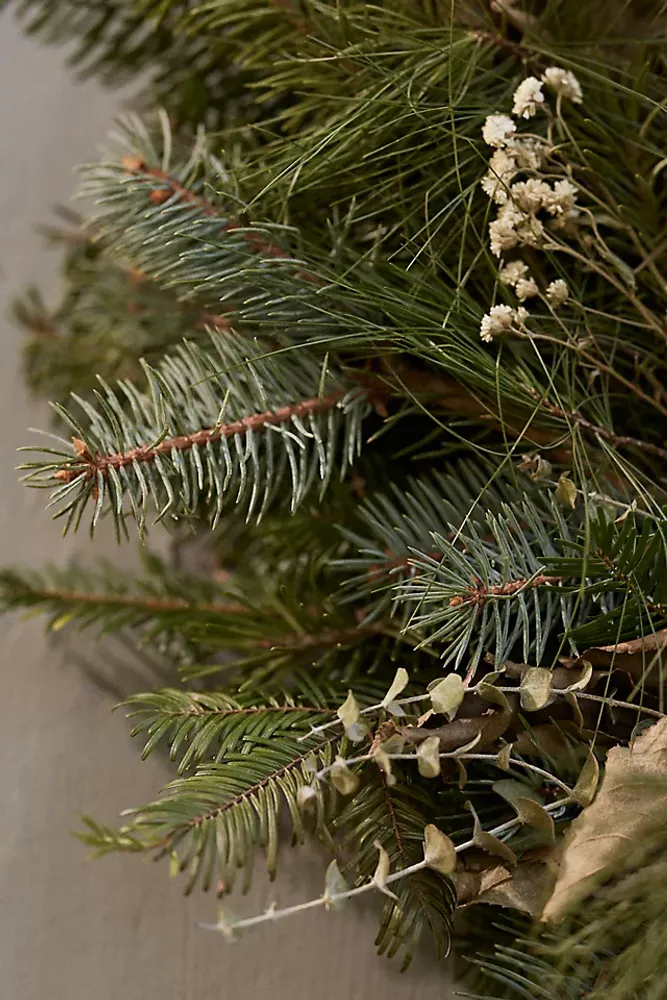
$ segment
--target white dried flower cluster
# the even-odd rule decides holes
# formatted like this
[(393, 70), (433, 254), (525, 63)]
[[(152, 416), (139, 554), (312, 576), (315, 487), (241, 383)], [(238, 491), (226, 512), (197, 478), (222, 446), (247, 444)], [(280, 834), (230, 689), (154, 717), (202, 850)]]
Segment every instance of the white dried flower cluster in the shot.
[(553, 308), (557, 308), (566, 303), (569, 297), (569, 290), (566, 282), (562, 279), (557, 279), (548, 285), (546, 291), (546, 299)]
[(528, 267), (522, 260), (516, 260), (509, 263), (502, 268), (499, 273), (499, 279), (502, 284), (513, 287), (521, 280), (527, 276), (528, 272)]
[[(546, 239), (545, 221), (552, 229), (566, 229), (580, 214), (577, 202), (578, 189), (568, 178), (562, 177), (551, 183), (540, 175), (553, 150), (548, 141), (532, 135), (518, 135), (515, 122), (507, 114), (493, 114), (486, 118), (482, 130), (484, 141), (493, 148), (488, 171), (481, 183), (482, 190), (498, 207), (497, 216), (489, 224), (490, 249), (497, 258), (520, 246), (542, 247)], [(583, 101), (582, 88), (573, 73), (561, 67), (552, 66), (547, 69), (540, 80), (532, 76), (523, 80), (514, 93), (512, 115), (526, 119), (532, 118), (545, 102), (543, 83), (560, 97), (579, 103)], [(504, 305), (494, 306), (481, 322), (480, 337), (486, 342), (521, 325), (529, 314), (522, 305), (517, 309)], [(499, 282), (512, 288), (521, 303), (540, 295), (540, 288), (523, 261), (514, 259), (499, 270)], [(567, 301), (569, 293), (566, 283), (560, 279), (548, 285), (545, 295), (550, 305), (555, 309)]]
[(517, 231), (517, 224), (522, 221), (523, 217), (512, 205), (502, 205), (498, 217), (489, 224), (490, 249), (494, 255), (500, 257), (504, 251), (511, 250), (519, 244), (520, 237)]
[(551, 152), (551, 148), (548, 142), (538, 137), (526, 136), (528, 137), (518, 137), (513, 144), (512, 151), (515, 155), (517, 165), (520, 169), (538, 171), (543, 167)]
[(489, 162), (489, 169), (481, 184), (483, 191), (487, 196), (498, 204), (502, 204), (508, 200), (508, 187), (518, 170), (516, 159), (513, 152), (506, 149), (496, 149)]
[(546, 208), (554, 196), (554, 192), (546, 181), (532, 177), (527, 180), (518, 182), (512, 186), (509, 193), (515, 205), (523, 212), (534, 214), (538, 213), (542, 208)]
[(555, 217), (555, 228), (563, 228), (580, 215), (580, 211), (576, 204), (578, 190), (572, 182), (565, 178), (554, 182), (553, 195), (546, 207), (549, 214)]
[(532, 277), (520, 279), (516, 284), (515, 289), (517, 297), (520, 301), (524, 301), (529, 298), (536, 297), (539, 293), (539, 289), (535, 281)]
[(489, 145), (496, 148), (501, 148), (508, 144), (512, 136), (516, 131), (516, 125), (512, 118), (504, 114), (495, 114), (487, 116), (482, 131), (482, 135), (485, 142)]
[(521, 211), (513, 201), (508, 200), (505, 204), (501, 205), (496, 219), (489, 224), (490, 247), (493, 254), (499, 257), (506, 251), (520, 245), (526, 245), (538, 247), (543, 243), (545, 236), (544, 224), (536, 215)]
[(515, 116), (527, 119), (534, 116), (539, 107), (544, 103), (544, 96), (541, 81), (536, 78), (531, 76), (526, 78), (517, 88), (513, 96), (513, 105), (512, 112)]
[(480, 327), (480, 338), (487, 343), (491, 343), (495, 337), (515, 331), (522, 325), (528, 314), (525, 308), (514, 309), (504, 304), (492, 307), (489, 312), (483, 317)]
[(546, 69), (542, 75), (542, 79), (555, 93), (564, 98), (578, 104), (582, 103), (583, 99), (583, 95), (581, 86), (577, 78), (572, 72), (561, 67), (551, 66)]

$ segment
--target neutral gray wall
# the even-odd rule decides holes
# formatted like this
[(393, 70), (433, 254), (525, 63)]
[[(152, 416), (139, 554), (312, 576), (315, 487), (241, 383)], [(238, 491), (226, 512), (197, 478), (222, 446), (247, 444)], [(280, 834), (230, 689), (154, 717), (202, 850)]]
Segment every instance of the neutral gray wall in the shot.
[[(252, 1000), (305, 999), (447, 1000), (445, 970), (429, 963), (400, 978), (394, 966), (373, 956), (374, 914), (353, 908), (340, 915), (312, 914), (252, 933), (234, 947), (198, 928), (198, 920), (215, 921), (215, 902), (202, 896), (184, 901), (178, 883), (169, 881), (166, 868), (133, 857), (87, 862), (85, 849), (69, 835), (83, 811), (112, 823), (121, 808), (142, 803), (155, 794), (166, 774), (158, 758), (142, 764), (121, 714), (110, 715), (111, 700), (80, 674), (45, 638), (39, 621), (3, 620), (1, 624), (0, 739), (0, 994), (4, 1000), (213, 1000), (242, 995)], [(45, 406), (28, 400), (20, 375), (20, 336), (7, 317), (12, 296), (29, 280), (55, 290), (58, 255), (45, 250), (34, 228), (48, 218), (51, 205), (66, 201), (74, 189), (73, 166), (92, 157), (120, 99), (92, 83), (76, 86), (63, 64), (63, 53), (21, 38), (7, 13), (0, 18), (0, 562), (38, 565), (48, 560), (65, 561), (77, 553), (90, 559), (92, 549), (85, 535), (63, 541), (43, 510), (44, 494), (22, 488), (14, 471), (17, 447), (31, 440), (27, 427), (49, 425)], [(277, 888), (258, 876), (250, 899), (235, 902), (238, 912), (255, 913), (276, 896), (282, 906), (320, 892), (322, 867), (314, 851), (300, 854), (311, 882), (287, 862)], [(103, 539), (95, 552), (111, 548)]]

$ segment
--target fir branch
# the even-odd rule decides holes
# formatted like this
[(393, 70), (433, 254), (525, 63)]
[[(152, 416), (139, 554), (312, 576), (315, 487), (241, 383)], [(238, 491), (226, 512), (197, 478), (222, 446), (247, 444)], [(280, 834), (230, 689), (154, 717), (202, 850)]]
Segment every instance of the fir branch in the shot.
[(144, 576), (133, 579), (109, 564), (102, 563), (100, 570), (92, 572), (77, 566), (63, 568), (47, 567), (39, 573), (7, 569), (0, 572), (0, 605), (4, 611), (37, 609), (48, 615), (50, 628), (56, 630), (71, 622), (80, 627), (98, 626), (102, 635), (128, 628), (140, 630), (147, 638), (183, 636), (187, 630), (202, 624), (220, 626), (248, 613), (248, 608), (211, 580), (183, 573), (174, 573), (155, 556), (146, 554), (144, 561), (146, 572)]
[(329, 705), (340, 703), (345, 694), (339, 689), (328, 689), (321, 704), (303, 703), (307, 695), (297, 684), (294, 690), (271, 696), (263, 701), (256, 693), (233, 697), (219, 692), (203, 693), (164, 689), (152, 693), (133, 696), (125, 702), (129, 718), (137, 719), (130, 735), (144, 735), (146, 740), (142, 753), (144, 759), (163, 741), (168, 743), (171, 760), (179, 759), (179, 774), (208, 760), (221, 764), (232, 752), (251, 753), (254, 745), (271, 740), (275, 742), (292, 733), (300, 733), (318, 721), (332, 715), (336, 710)]
[[(312, 742), (306, 748), (291, 735), (284, 734), (279, 741), (262, 741), (260, 737), (246, 752), (228, 752), (223, 763), (199, 765), (194, 773), (167, 784), (162, 798), (134, 812), (131, 822), (110, 835), (93, 831), (79, 836), (101, 853), (116, 850), (155, 852), (158, 858), (170, 853), (176, 859), (180, 870), (189, 873), (186, 891), (190, 892), (199, 879), (204, 890), (214, 886), (220, 894), (231, 890), (238, 868), (244, 868), (246, 886), (249, 880), (251, 862), (257, 848), (266, 848), (268, 873), (275, 875), (279, 834), (277, 822), (283, 800), (287, 804), (295, 840), (302, 841), (305, 835), (304, 823), (296, 802), (298, 789), (309, 782), (308, 763), (313, 757), (322, 762), (330, 760), (336, 737)], [(326, 838), (326, 824), (333, 806), (332, 794), (325, 790), (317, 794), (314, 827), (319, 836)]]
[[(153, 188), (148, 197), (153, 204), (161, 205), (171, 198), (190, 204), (204, 215), (220, 219), (221, 231), (239, 235), (248, 245), (253, 252), (265, 257), (291, 260), (290, 254), (282, 248), (260, 237), (243, 227), (240, 221), (228, 218), (222, 219), (218, 210), (211, 201), (187, 188), (176, 178), (155, 166), (151, 166), (136, 155), (126, 155), (123, 159), (123, 166), (130, 172), (142, 175), (148, 179), (157, 181), (160, 186)], [(295, 273), (298, 278), (320, 284), (324, 283), (317, 276), (298, 269)]]
[(251, 513), (264, 514), (288, 474), (292, 484), (291, 509), (298, 505), (318, 477), (323, 491), (337, 464), (342, 476), (360, 447), (360, 427), (369, 407), (364, 390), (347, 386), (327, 367), (323, 370), (307, 357), (267, 357), (257, 346), (232, 335), (214, 340), (211, 354), (190, 343), (154, 370), (144, 365), (151, 392), (141, 394), (131, 383), (121, 383), (115, 394), (108, 386), (96, 394), (97, 411), (83, 400), (77, 400), (90, 424), (84, 427), (65, 409), (58, 411), (74, 430), (74, 459), (65, 452), (51, 451), (56, 460), (27, 463), (29, 485), (47, 486), (55, 480), (61, 485), (53, 492), (53, 502), (60, 505), (56, 516), (67, 516), (67, 526), (78, 523), (89, 498), (94, 499), (93, 527), (107, 498), (118, 529), (124, 527), (124, 499), (129, 498), (132, 513), (142, 531), (149, 499), (159, 515), (195, 513), (203, 502), (214, 525), (218, 521), (230, 492)]
[(276, 426), (333, 410), (347, 396), (343, 389), (323, 397), (318, 397), (281, 407), (275, 411), (267, 411), (246, 416), (239, 420), (200, 430), (188, 435), (181, 435), (163, 440), (156, 445), (142, 445), (125, 452), (106, 455), (91, 455), (87, 447), (75, 447), (81, 462), (72, 468), (58, 470), (53, 477), (67, 483), (81, 475), (82, 469), (87, 478), (96, 483), (99, 473), (106, 479), (112, 466), (116, 470), (137, 463), (153, 462), (158, 455), (170, 455), (175, 451), (188, 451), (196, 447), (203, 448), (219, 440), (258, 432), (270, 426)]

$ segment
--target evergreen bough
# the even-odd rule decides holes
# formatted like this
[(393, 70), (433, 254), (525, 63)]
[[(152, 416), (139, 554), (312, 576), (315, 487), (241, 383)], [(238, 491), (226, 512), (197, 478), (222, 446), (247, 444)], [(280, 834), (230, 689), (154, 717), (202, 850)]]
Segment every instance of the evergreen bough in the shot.
[(135, 113), (120, 121), (108, 159), (83, 169), (82, 193), (95, 201), (94, 217), (48, 233), (65, 248), (66, 295), (53, 310), (31, 289), (15, 308), (28, 333), (25, 370), (34, 391), (54, 395), (57, 445), (32, 447), (26, 480), (45, 489), (66, 530), (111, 517), (119, 537), (167, 525), (177, 553), (204, 537), (206, 568), (194, 574), (146, 555), (144, 576), (134, 580), (108, 567), (3, 571), (0, 592), (5, 609), (42, 609), (55, 629), (71, 622), (156, 647), (175, 669), (173, 686), (130, 696), (126, 706), (146, 755), (163, 746), (178, 773), (157, 798), (114, 829), (87, 818), (83, 839), (98, 851), (140, 851), (167, 857), (186, 882), (225, 897), (261, 849), (272, 876), (287, 814), (293, 841), (317, 836), (331, 854), (321, 898), (251, 917), (232, 917), (224, 898), (215, 929), (233, 937), (259, 922), (374, 891), (386, 896), (376, 946), (405, 965), (422, 935), (466, 958), (467, 996), (657, 1000), (665, 993), (667, 748), (663, 672), (667, 633), (667, 297), (665, 69), (667, 10), (658, 0), (501, 0), (452, 3), (445, 0), (213, 0), (198, 7), (175, 0), (22, 0), (11, 5), (27, 29), (46, 42), (71, 43), (76, 70), (114, 84), (149, 74)]

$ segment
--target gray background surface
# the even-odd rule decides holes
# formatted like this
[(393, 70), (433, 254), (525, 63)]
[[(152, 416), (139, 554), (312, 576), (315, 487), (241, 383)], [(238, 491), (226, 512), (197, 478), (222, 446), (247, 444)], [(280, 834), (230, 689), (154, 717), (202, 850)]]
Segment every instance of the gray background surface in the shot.
[[(242, 994), (250, 1000), (355, 999), (445, 1000), (449, 994), (444, 967), (422, 961), (406, 976), (373, 954), (374, 908), (350, 908), (342, 915), (311, 914), (254, 932), (234, 947), (198, 928), (198, 921), (215, 921), (215, 900), (200, 896), (184, 901), (179, 884), (168, 879), (166, 867), (132, 857), (86, 862), (86, 849), (69, 835), (82, 811), (112, 823), (121, 808), (142, 803), (155, 794), (167, 775), (158, 758), (142, 764), (121, 713), (110, 714), (112, 700), (83, 677), (44, 636), (40, 620), (2, 619), (0, 712), (0, 992), (4, 1000), (216, 1000)], [(86, 534), (64, 541), (44, 510), (44, 493), (21, 488), (15, 471), (17, 446), (31, 442), (28, 426), (48, 427), (47, 408), (28, 399), (20, 375), (20, 335), (8, 318), (11, 299), (29, 280), (56, 291), (58, 254), (45, 249), (35, 227), (48, 220), (51, 205), (68, 200), (75, 187), (74, 166), (93, 157), (120, 99), (92, 83), (77, 86), (64, 65), (64, 52), (43, 48), (21, 37), (8, 13), (0, 19), (0, 563), (33, 565), (93, 555)], [(255, 913), (276, 896), (282, 906), (321, 892), (322, 866), (315, 852), (304, 851), (297, 875), (294, 856), (286, 858), (277, 887), (259, 873), (250, 898), (235, 902), (238, 912)], [(94, 552), (113, 550), (108, 541), (99, 541)], [(130, 560), (127, 549), (115, 558)]]

